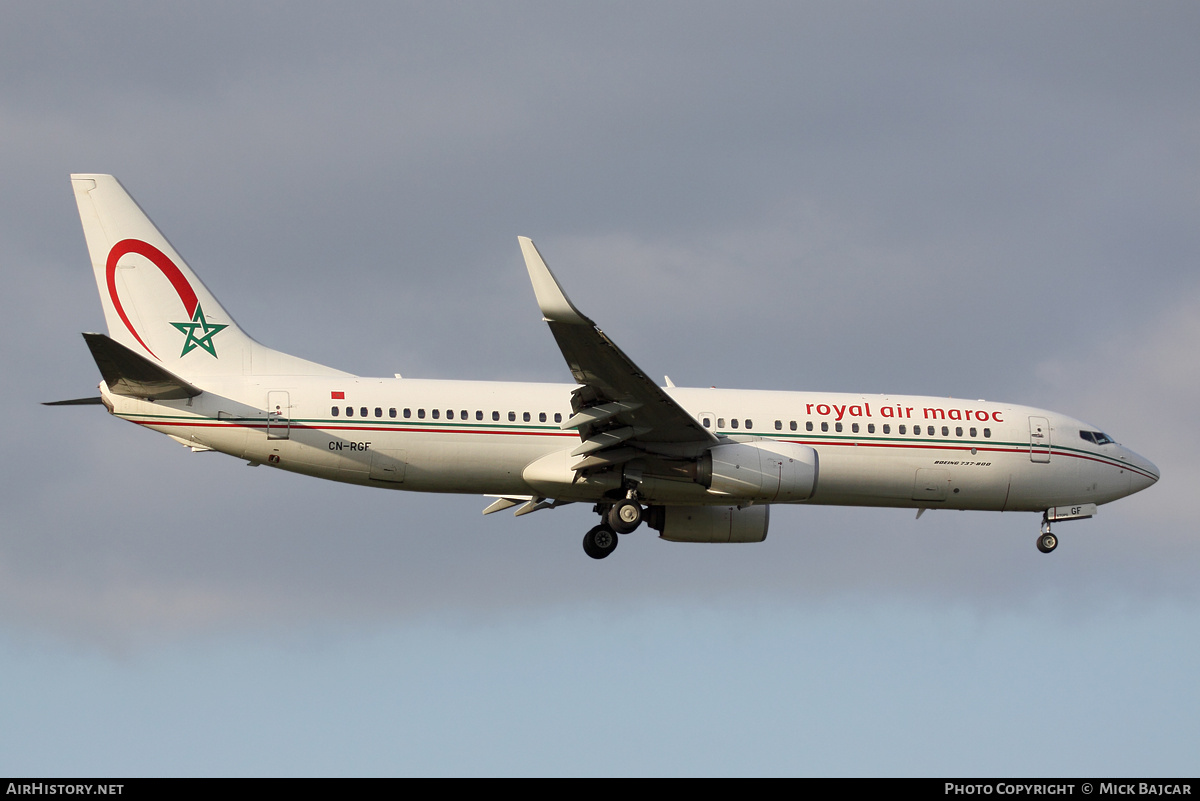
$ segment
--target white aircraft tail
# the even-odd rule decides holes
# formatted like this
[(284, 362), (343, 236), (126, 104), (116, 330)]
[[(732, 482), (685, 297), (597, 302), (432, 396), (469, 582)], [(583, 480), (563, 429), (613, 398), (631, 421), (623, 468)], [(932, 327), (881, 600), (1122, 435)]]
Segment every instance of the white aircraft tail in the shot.
[(130, 350), (153, 361), (172, 374), (192, 380), (212, 375), (317, 374), (343, 374), (335, 370), (266, 348), (247, 336), (122, 186), (112, 175), (72, 174), (72, 182), (110, 337)]

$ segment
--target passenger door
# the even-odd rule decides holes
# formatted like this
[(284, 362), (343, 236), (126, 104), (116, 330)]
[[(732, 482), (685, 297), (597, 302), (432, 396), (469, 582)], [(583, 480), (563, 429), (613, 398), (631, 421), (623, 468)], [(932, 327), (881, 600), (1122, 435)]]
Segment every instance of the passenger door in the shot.
[(1030, 438), (1030, 458), (1033, 463), (1049, 463), (1051, 454), (1051, 438), (1049, 421), (1046, 417), (1030, 416), (1029, 420)]
[(267, 440), (274, 440), (288, 439), (290, 435), (290, 408), (289, 393), (285, 391), (269, 391), (267, 402)]

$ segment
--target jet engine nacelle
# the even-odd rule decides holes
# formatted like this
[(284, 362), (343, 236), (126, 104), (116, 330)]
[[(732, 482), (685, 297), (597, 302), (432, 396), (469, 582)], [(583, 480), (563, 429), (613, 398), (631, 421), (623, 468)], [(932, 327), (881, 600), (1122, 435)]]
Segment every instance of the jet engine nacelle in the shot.
[(741, 508), (722, 506), (681, 507), (677, 506), (652, 507), (648, 519), (649, 524), (660, 531), (660, 537), (669, 541), (701, 543), (733, 543), (762, 542), (766, 538), (769, 522), (769, 507), (764, 505)]
[(799, 444), (763, 440), (754, 442), (721, 444), (712, 448), (700, 463), (700, 483), (707, 487), (710, 494), (764, 502), (784, 502), (801, 501), (810, 498), (815, 490), (818, 476), (818, 456), (813, 448)]

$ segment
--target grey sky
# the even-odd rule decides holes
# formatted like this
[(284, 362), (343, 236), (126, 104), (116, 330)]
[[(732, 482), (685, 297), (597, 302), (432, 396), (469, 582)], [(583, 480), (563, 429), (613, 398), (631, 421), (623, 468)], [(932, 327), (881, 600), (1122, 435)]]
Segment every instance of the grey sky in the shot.
[[(82, 745), (48, 753), (39, 743), (87, 741), (96, 724), (66, 712), (20, 747), (18, 725), (0, 743), (0, 769), (23, 772), (688, 772), (1084, 772), (1092, 765), (1194, 775), (1200, 700), (1184, 666), (1200, 663), (1193, 633), (1200, 620), (1195, 578), (1200, 557), (1190, 503), (1196, 483), (1194, 405), (1200, 393), (1200, 182), (1200, 10), (1193, 4), (520, 4), (136, 4), (13, 3), (0, 12), (0, 229), (10, 290), (0, 295), (6, 459), (0, 469), (0, 664), (28, 685), (3, 703), (27, 725), (72, 697), (102, 719), (110, 702), (151, 728), (171, 723), (138, 710), (164, 703), (208, 732), (234, 697), (246, 731), (277, 735), (278, 705), (304, 703), (253, 684), (306, 679), (344, 704), (306, 709), (312, 731), (353, 730), (325, 747), (292, 731), (296, 761), (197, 749), (192, 761), (162, 755), (131, 732), (96, 762)], [(591, 513), (576, 506), (521, 518), (479, 515), (484, 499), (367, 492), (197, 454), (91, 409), (45, 409), (36, 402), (88, 394), (99, 378), (78, 333), (104, 326), (67, 178), (71, 171), (115, 173), (247, 331), (268, 345), (362, 374), (567, 381), (570, 377), (537, 311), (515, 240), (531, 235), (576, 302), (649, 373), (692, 385), (940, 394), (1028, 403), (1084, 417), (1159, 464), (1161, 484), (1060, 530), (1064, 545), (1049, 559), (1034, 551), (1037, 516), (805, 508), (777, 510), (766, 544), (729, 549), (665, 544), (641, 532), (599, 566), (579, 553)], [(520, 676), (530, 643), (558, 644), (541, 665), (609, 673), (617, 709), (672, 746), (659, 763), (625, 748), (607, 765), (519, 747), (552, 725), (617, 734), (622, 727), (565, 675), (519, 686), (512, 698), (555, 711), (524, 716), (487, 699), (501, 685), (462, 679), (473, 661)], [(852, 743), (873, 726), (949, 746), (960, 728), (979, 737), (979, 749), (899, 762), (891, 736), (872, 741), (860, 763), (794, 758), (815, 736), (767, 718), (770, 708)], [(514, 733), (501, 764), (474, 747), (418, 763), (367, 747), (432, 726), (451, 742), (455, 726)], [(420, 681), (427, 694), (402, 725), (366, 710), (391, 682)], [(965, 717), (917, 710), (939, 661)], [(743, 735), (718, 762), (677, 747), (692, 731), (719, 740), (724, 722)], [(1100, 669), (1117, 704), (1103, 727), (1086, 714)], [(1026, 708), (1026, 689), (1066, 669), (1060, 700)], [(1062, 763), (1001, 744), (1057, 733)], [(797, 663), (799, 686), (821, 681), (827, 705), (786, 691)], [(126, 689), (88, 708), (91, 675)], [(170, 681), (205, 672), (217, 677), (187, 696)], [(1107, 649), (1137, 631), (1146, 658)], [(1161, 679), (1148, 707), (1135, 704), (1144, 675)], [(812, 648), (841, 651), (844, 662), (813, 664)], [(361, 694), (332, 690), (353, 675), (366, 676)], [(248, 685), (226, 669), (242, 659), (252, 667)], [(715, 686), (698, 680), (695, 665), (712, 665)], [(863, 684), (889, 687), (893, 706)]]

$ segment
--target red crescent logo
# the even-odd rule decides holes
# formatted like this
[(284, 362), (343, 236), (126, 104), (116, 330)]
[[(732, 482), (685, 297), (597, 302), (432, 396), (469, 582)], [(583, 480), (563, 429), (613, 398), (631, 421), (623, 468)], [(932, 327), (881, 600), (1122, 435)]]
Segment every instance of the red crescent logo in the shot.
[(132, 325), (122, 306), (117, 290), (115, 277), (117, 265), (120, 258), (128, 253), (135, 253), (143, 256), (152, 262), (168, 279), (176, 291), (189, 317), (194, 315), (198, 302), (197, 295), (175, 263), (156, 247), (143, 241), (134, 239), (126, 239), (115, 244), (109, 252), (106, 267), (106, 280), (111, 301), (118, 315), (129, 331), (148, 353), (159, 359), (143, 341)]

